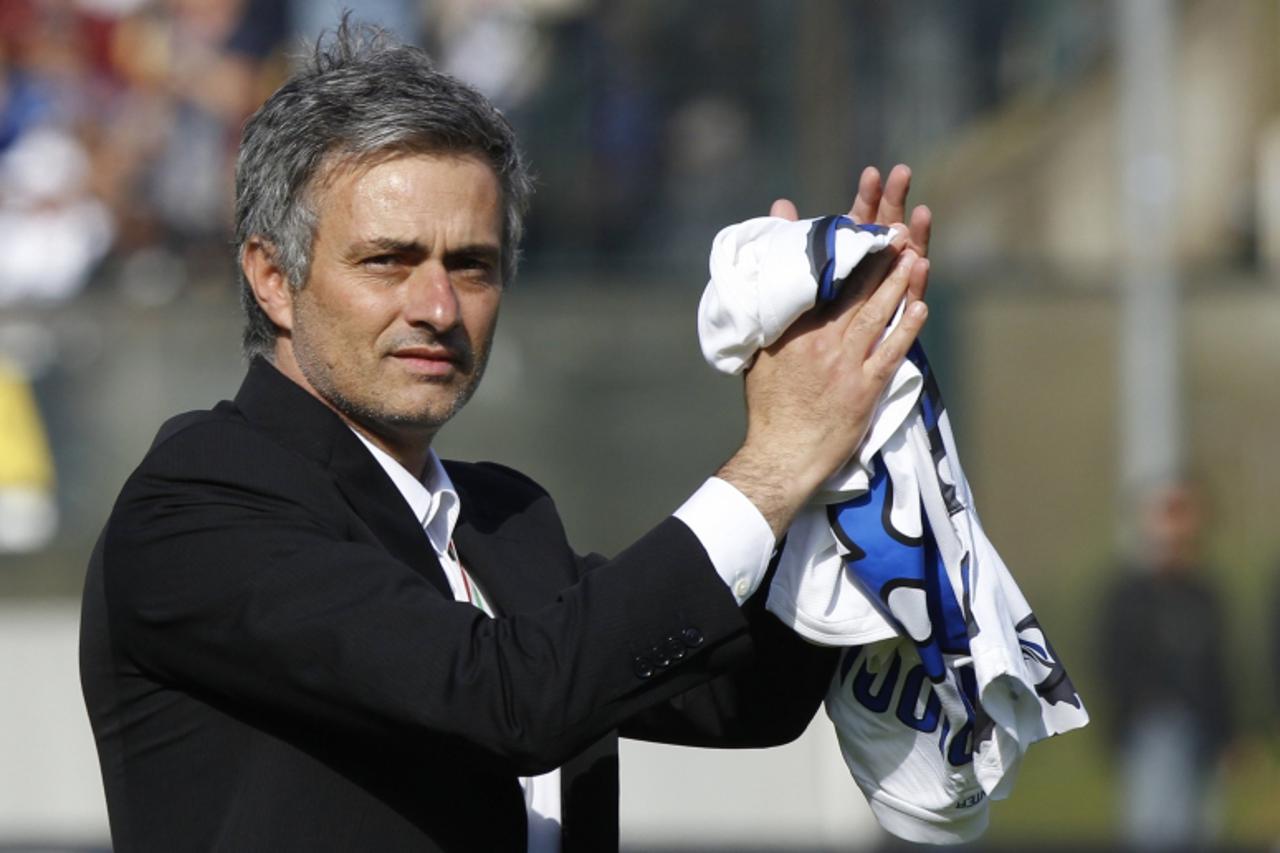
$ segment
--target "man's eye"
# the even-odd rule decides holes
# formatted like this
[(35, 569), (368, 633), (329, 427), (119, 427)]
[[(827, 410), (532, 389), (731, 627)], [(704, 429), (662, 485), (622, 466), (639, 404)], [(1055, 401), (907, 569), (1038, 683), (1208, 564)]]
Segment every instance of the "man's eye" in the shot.
[(397, 265), (400, 261), (400, 256), (393, 254), (382, 254), (366, 258), (360, 263), (367, 267), (387, 267)]
[(487, 273), (491, 271), (493, 267), (492, 263), (487, 259), (479, 257), (461, 258), (457, 265), (459, 269), (469, 271), (481, 273)]

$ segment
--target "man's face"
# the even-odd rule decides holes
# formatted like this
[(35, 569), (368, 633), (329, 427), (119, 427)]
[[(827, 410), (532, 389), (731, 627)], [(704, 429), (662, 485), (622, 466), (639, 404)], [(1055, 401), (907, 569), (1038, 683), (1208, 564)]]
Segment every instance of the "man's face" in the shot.
[(298, 367), (315, 392), (351, 422), (387, 439), (399, 436), (430, 437), (469, 400), (484, 371), (497, 318), (501, 292), (501, 190), (491, 167), (472, 156), (405, 154), (369, 166), (339, 167), (316, 191), (314, 201), (318, 215), (309, 279), (293, 297), (292, 348)]

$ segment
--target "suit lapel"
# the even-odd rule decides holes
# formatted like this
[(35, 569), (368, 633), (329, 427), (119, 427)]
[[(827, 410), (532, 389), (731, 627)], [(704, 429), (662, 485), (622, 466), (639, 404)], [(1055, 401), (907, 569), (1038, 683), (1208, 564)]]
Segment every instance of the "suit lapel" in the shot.
[(540, 531), (521, 513), (495, 512), (493, 506), (502, 504), (470, 473), (470, 466), (446, 462), (445, 466), (459, 495), (461, 507), (460, 517), (454, 532), (454, 539), (463, 565), (478, 582), (500, 614), (528, 612), (552, 602), (564, 587), (574, 582), (569, 566), (562, 574), (555, 573), (554, 566), (563, 562), (564, 554), (548, 541), (545, 531)]
[(497, 615), (527, 611), (539, 602), (539, 591), (526, 583), (518, 569), (522, 560), (522, 550), (518, 544), (500, 535), (492, 535), (484, 532), (484, 518), (468, 507), (475, 507), (475, 501), (459, 487), (462, 509), (454, 534), (454, 540), (466, 571), (472, 575), (493, 604)]
[(356, 512), (393, 556), (418, 571), (447, 597), (452, 598), (453, 594), (425, 531), (402, 495), (383, 469), (353, 434), (348, 434), (349, 442), (338, 442), (331, 460), (331, 469), (336, 484)]
[(269, 433), (284, 446), (290, 447), (327, 469), (352, 508), (393, 557), (413, 568), (447, 597), (452, 598), (452, 593), (425, 532), (404, 499), (386, 473), (350, 429), (334, 412), (263, 359), (255, 357), (234, 403), (248, 420)]

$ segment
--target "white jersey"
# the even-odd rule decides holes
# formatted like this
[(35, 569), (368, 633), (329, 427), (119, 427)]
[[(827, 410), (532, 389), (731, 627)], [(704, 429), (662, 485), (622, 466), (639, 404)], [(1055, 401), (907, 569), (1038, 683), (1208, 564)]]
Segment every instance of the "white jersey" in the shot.
[[(1023, 753), (1033, 741), (1086, 724), (1085, 708), (1015, 582), (982, 530), (956, 453), (948, 416), (924, 350), (917, 343), (893, 379), (854, 458), (826, 484), (790, 530), (769, 595), (768, 608), (810, 641), (847, 647), (825, 702), (847, 764), (885, 830), (911, 841), (945, 843), (972, 840), (987, 826), (987, 799), (1007, 796)], [(878, 245), (837, 240), (839, 232), (860, 228), (843, 216), (801, 221), (758, 219), (722, 230), (712, 247), (712, 278), (699, 310), (699, 330), (706, 358), (724, 372), (735, 372), (784, 329), (763, 322), (784, 315), (788, 324), (819, 300), (833, 298), (841, 278)]]

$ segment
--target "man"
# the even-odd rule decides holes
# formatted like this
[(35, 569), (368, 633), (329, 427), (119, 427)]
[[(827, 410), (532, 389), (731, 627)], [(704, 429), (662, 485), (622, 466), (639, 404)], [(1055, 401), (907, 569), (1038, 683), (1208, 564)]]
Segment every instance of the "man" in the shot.
[[(741, 449), (674, 514), (613, 560), (573, 554), (548, 496), (528, 478), (498, 465), (441, 464), (430, 449), (435, 434), (470, 397), (483, 372), (505, 283), (512, 277), (529, 182), (508, 125), (476, 92), (433, 70), (418, 50), (372, 42), (344, 26), (305, 69), (273, 95), (245, 128), (237, 174), (238, 239), (251, 366), (236, 400), (170, 420), (124, 487), (89, 566), (82, 631), (82, 680), (99, 748), (116, 850), (609, 850), (617, 847), (616, 735), (707, 745), (756, 746), (784, 742), (801, 733), (824, 693), (834, 663), (830, 650), (807, 647), (763, 611), (760, 589), (773, 546), (811, 491), (855, 449), (881, 391), (922, 325), (926, 264), (910, 250), (888, 253), (833, 308), (807, 318), (755, 365), (747, 382), (748, 435)], [(899, 169), (881, 197), (878, 174), (864, 176), (856, 214), (901, 219), (907, 173)], [(887, 319), (908, 291), (916, 306), (873, 352)], [(915, 219), (917, 239), (927, 235), (927, 215)], [(796, 217), (789, 203), (779, 202), (774, 213)]]
[(1229, 647), (1229, 623), (1202, 548), (1208, 514), (1202, 490), (1192, 479), (1175, 477), (1146, 489), (1137, 503), (1138, 539), (1136, 551), (1120, 563), (1101, 600), (1098, 645), (1100, 671), (1114, 708), (1112, 735), (1120, 772), (1120, 802), (1124, 836), (1134, 849), (1195, 849), (1212, 843), (1214, 831), (1215, 778), (1232, 738), (1232, 716), (1226, 652)]

